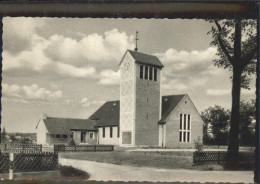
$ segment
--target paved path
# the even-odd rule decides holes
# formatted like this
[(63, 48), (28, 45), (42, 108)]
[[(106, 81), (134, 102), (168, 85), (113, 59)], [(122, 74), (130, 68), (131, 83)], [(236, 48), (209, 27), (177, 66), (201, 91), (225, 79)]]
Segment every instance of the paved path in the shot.
[(176, 181), (183, 182), (221, 182), (228, 183), (226, 182), (235, 183), (241, 182), (248, 183), (253, 183), (253, 171), (202, 171), (178, 169), (179, 170), (169, 169), (162, 169), (143, 167), (136, 167), (123, 165), (119, 165), (104, 163), (82, 160), (59, 158), (60, 165), (74, 166), (73, 167), (86, 171), (90, 174), (90, 180), (105, 181), (113, 180), (114, 181), (161, 181), (172, 182)]

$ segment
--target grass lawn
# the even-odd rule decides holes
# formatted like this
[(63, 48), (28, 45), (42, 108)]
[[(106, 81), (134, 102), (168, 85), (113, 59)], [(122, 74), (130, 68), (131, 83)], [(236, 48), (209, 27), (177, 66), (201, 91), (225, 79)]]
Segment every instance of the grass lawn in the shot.
[(107, 163), (122, 165), (127, 165), (145, 167), (152, 167), (170, 169), (184, 169), (207, 170), (222, 170), (220, 166), (216, 166), (212, 169), (213, 166), (206, 165), (200, 166), (193, 166), (192, 159), (193, 152), (162, 152), (158, 153), (154, 152), (155, 153), (147, 152), (139, 152), (117, 151), (113, 152), (79, 152), (59, 153), (59, 157), (64, 158), (72, 159), (85, 160), (100, 162)]

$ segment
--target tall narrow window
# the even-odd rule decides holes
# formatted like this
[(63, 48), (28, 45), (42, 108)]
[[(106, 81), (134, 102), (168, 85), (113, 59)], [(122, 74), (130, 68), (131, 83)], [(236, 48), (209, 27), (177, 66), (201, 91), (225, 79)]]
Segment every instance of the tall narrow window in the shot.
[(153, 67), (149, 67), (149, 80), (152, 80), (153, 72)]
[(154, 81), (157, 81), (157, 68), (154, 68)]
[(188, 114), (180, 114), (180, 123), (179, 138), (179, 142), (190, 142), (191, 138), (190, 137), (191, 133), (190, 129), (191, 129), (190, 125), (191, 127), (190, 120), (190, 115)]
[(184, 114), (184, 130), (186, 130), (186, 114)]
[(118, 125), (117, 137), (119, 138), (120, 134), (120, 130)]
[(179, 134), (179, 142), (182, 142), (182, 131), (180, 131)]
[(190, 130), (190, 115), (188, 115), (188, 130)]
[(140, 79), (143, 79), (143, 65), (140, 65)]
[(148, 66), (145, 66), (145, 79), (148, 79)]
[(105, 138), (105, 127), (103, 127), (103, 138)]
[(180, 130), (182, 130), (182, 114), (180, 114)]
[(110, 138), (114, 137), (113, 136), (113, 127), (110, 127)]

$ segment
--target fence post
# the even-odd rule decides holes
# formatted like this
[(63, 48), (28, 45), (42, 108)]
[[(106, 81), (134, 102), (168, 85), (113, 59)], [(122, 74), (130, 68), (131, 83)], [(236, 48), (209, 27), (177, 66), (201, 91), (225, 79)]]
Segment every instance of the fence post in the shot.
[(5, 152), (7, 149), (7, 144), (5, 142)]
[(220, 151), (218, 151), (218, 164), (220, 164)]
[(40, 152), (42, 152), (42, 144), (40, 144)]
[(10, 163), (9, 168), (9, 178), (10, 180), (13, 179), (13, 175), (14, 163), (13, 164), (14, 158), (14, 153), (10, 153), (9, 156)]

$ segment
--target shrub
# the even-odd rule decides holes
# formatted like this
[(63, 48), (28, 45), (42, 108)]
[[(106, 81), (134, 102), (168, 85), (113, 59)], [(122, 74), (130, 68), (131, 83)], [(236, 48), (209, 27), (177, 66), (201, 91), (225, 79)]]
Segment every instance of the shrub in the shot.
[(77, 169), (71, 166), (65, 166), (59, 165), (59, 167), (60, 173), (62, 177), (71, 178), (83, 179), (87, 179), (89, 178), (89, 174), (86, 172), (79, 169)]
[(74, 140), (71, 140), (69, 144), (71, 146), (75, 146), (76, 144)]
[(202, 152), (204, 148), (204, 146), (202, 142), (200, 137), (198, 137), (195, 141), (194, 139), (195, 148), (197, 152)]

